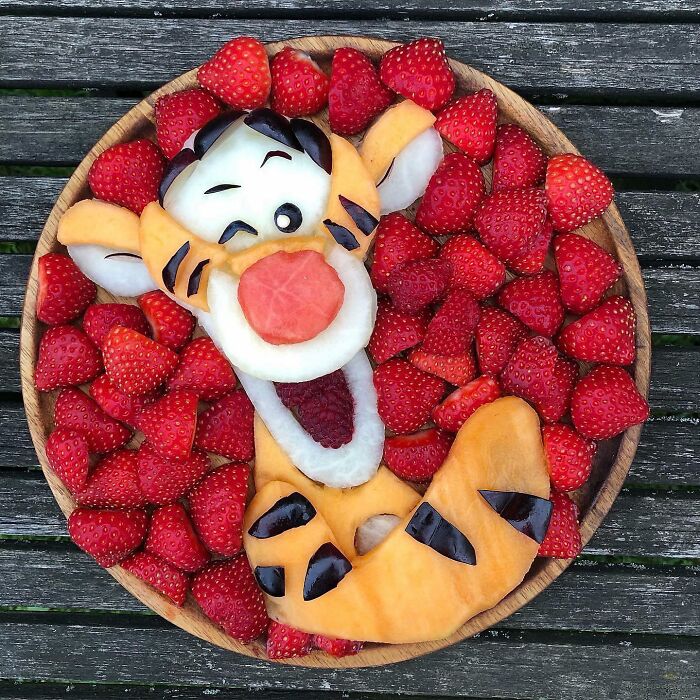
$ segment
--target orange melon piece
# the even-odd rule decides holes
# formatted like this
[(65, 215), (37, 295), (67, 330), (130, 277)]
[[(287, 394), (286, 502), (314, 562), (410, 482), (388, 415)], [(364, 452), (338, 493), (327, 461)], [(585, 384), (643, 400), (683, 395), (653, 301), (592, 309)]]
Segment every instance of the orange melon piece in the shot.
[(529, 494), (547, 500), (549, 493), (549, 479), (543, 453), (538, 415), (526, 402), (514, 397), (505, 397), (478, 409), (459, 431), (448, 458), (434, 478), (419, 506), (426, 502), (463, 534), (474, 548), (475, 565), (452, 560), (410, 536), (405, 530), (415, 511), (408, 514), (383, 542), (363, 556), (349, 558), (353, 566), (336, 587), (311, 600), (303, 600), (303, 590), (309, 559), (327, 541), (343, 550), (334, 522), (319, 505), (315, 516), (306, 526), (294, 528), (268, 539), (258, 539), (249, 534), (250, 526), (282, 497), (299, 490), (316, 506), (314, 491), (301, 491), (298, 484), (284, 480), (268, 481), (258, 492), (247, 509), (244, 527), (244, 544), (253, 569), (258, 566), (284, 566), (286, 593), (280, 597), (265, 596), (270, 617), (301, 630), (329, 636), (389, 643), (421, 642), (446, 638), (477, 613), (492, 607), (522, 581), (537, 553), (538, 544), (501, 517), (479, 493), (480, 489)]
[(134, 253), (139, 253), (139, 217), (127, 208), (96, 199), (87, 199), (78, 202), (69, 208), (59, 220), (57, 239), (64, 245), (97, 245), (116, 250)]

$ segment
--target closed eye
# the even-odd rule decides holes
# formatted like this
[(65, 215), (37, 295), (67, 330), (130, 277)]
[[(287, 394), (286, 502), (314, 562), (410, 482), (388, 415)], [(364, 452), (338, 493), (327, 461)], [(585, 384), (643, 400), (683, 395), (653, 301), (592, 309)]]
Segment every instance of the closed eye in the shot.
[(265, 156), (263, 161), (260, 167), (261, 169), (265, 165), (268, 160), (275, 157), (279, 157), (288, 160), (292, 160), (292, 156), (284, 151), (278, 150), (274, 150), (268, 152)]
[(213, 194), (231, 189), (240, 188), (240, 185), (234, 184), (221, 184), (210, 188), (203, 193), (206, 195)]

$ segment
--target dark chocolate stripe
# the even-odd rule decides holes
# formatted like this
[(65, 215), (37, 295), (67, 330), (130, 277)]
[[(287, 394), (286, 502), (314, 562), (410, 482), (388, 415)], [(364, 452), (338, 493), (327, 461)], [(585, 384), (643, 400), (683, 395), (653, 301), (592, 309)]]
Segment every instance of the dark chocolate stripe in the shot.
[(262, 591), (273, 597), (281, 597), (285, 595), (285, 571), (283, 566), (257, 566), (254, 570), (254, 575), (257, 582)]
[(199, 130), (194, 141), (194, 152), (197, 158), (201, 159), (210, 148), (229, 126), (244, 114), (244, 111), (233, 111), (225, 112), (215, 117)]
[(118, 252), (106, 255), (104, 259), (108, 259), (122, 257), (133, 258), (141, 260), (142, 259), (140, 255), (128, 252)]
[(328, 229), (331, 234), (336, 241), (345, 248), (350, 251), (359, 248), (359, 243), (353, 233), (343, 226), (334, 222), (329, 219), (325, 219), (323, 223)]
[(250, 112), (244, 119), (245, 123), (252, 129), (274, 140), (298, 151), (304, 151), (288, 121), (283, 117), (269, 108), (259, 108)]
[(479, 490), (479, 492), (493, 510), (509, 523), (513, 527), (539, 544), (543, 541), (547, 531), (552, 511), (552, 504), (550, 500), (527, 494), (516, 492), (508, 492), (488, 490)]
[(325, 133), (315, 124), (308, 120), (296, 118), (291, 120), (290, 124), (295, 136), (303, 149), (316, 164), (330, 174), (332, 170), (332, 151), (329, 139)]
[(280, 499), (267, 511), (255, 521), (248, 531), (250, 535), (258, 539), (265, 539), (274, 537), (288, 530), (306, 525), (315, 517), (316, 511), (312, 504), (301, 493), (295, 492)]
[(205, 259), (198, 263), (192, 272), (188, 281), (187, 294), (188, 298), (198, 293), (202, 274), (205, 267), (210, 261), (210, 259)]
[(235, 184), (219, 184), (208, 189), (203, 193), (206, 195), (213, 194), (232, 189), (236, 189), (242, 186)]
[(228, 224), (221, 235), (218, 243), (223, 244), (227, 242), (237, 234), (240, 231), (251, 233), (253, 235), (257, 235), (258, 233), (256, 229), (246, 222), (241, 220), (236, 220)]
[(476, 557), (474, 548), (464, 534), (456, 527), (440, 515), (435, 508), (425, 501), (419, 507), (407, 525), (405, 531), (418, 542), (430, 547), (441, 555), (458, 562), (472, 565), (476, 565)]
[(269, 159), (276, 157), (280, 157), (287, 160), (292, 160), (292, 156), (284, 151), (278, 150), (268, 151), (265, 156), (262, 163), (261, 162), (260, 169), (264, 166)]
[(159, 185), (158, 195), (160, 205), (163, 206), (164, 197), (167, 191), (174, 181), (189, 165), (197, 160), (197, 158), (193, 150), (188, 148), (182, 150), (177, 154), (170, 161), (165, 168), (163, 176)]
[(376, 227), (378, 223), (377, 219), (361, 206), (342, 195), (338, 195), (341, 204), (357, 226), (364, 235), (369, 235)]
[(351, 563), (331, 542), (322, 545), (310, 559), (303, 587), (303, 599), (307, 601), (314, 600), (335, 588), (352, 569)]
[(190, 247), (189, 241), (186, 241), (176, 252), (170, 259), (163, 269), (162, 272), (162, 276), (163, 282), (167, 290), (173, 293), (179, 268), (189, 251)]

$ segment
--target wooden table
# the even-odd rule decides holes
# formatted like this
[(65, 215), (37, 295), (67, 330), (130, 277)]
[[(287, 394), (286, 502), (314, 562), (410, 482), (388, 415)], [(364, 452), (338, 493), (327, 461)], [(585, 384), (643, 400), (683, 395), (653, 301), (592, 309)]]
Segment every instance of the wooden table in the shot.
[[(505, 0), (365, 0), (249, 0), (241, 4), (230, 0), (0, 0), (0, 151), (0, 316), (0, 426), (0, 698), (274, 698), (374, 700), (397, 696), (490, 698), (687, 699), (700, 697), (700, 459), (700, 192), (700, 0)], [(620, 208), (629, 226), (644, 269), (655, 336), (652, 414), (625, 489), (606, 521), (578, 562), (537, 600), (493, 630), (430, 657), (388, 668), (334, 672), (275, 667), (212, 648), (151, 615), (68, 541), (64, 522), (36, 465), (19, 396), (16, 329), (33, 242), (70, 169), (109, 125), (148, 91), (205, 59), (228, 38), (245, 32), (267, 40), (314, 33), (375, 34), (394, 39), (440, 35), (452, 56), (486, 71), (538, 104), (616, 183)]]

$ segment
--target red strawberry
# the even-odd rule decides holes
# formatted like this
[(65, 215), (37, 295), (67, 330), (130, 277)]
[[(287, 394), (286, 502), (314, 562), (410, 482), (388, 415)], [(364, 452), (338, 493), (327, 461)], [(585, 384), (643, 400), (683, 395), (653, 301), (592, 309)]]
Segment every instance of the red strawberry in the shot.
[(613, 200), (614, 192), (612, 184), (602, 171), (580, 155), (569, 154), (561, 154), (552, 157), (547, 164), (545, 186), (548, 209), (556, 231), (567, 232), (579, 228), (602, 214)]
[(227, 557), (236, 554), (242, 547), (242, 526), (247, 494), (250, 469), (247, 464), (227, 464), (206, 475), (192, 490), (188, 497), (192, 520), (204, 544), (211, 552)]
[(132, 427), (136, 427), (138, 416), (143, 408), (159, 398), (158, 392), (154, 391), (138, 396), (129, 395), (117, 387), (105, 373), (93, 381), (89, 389), (91, 395), (100, 407), (110, 416)]
[(307, 655), (311, 651), (312, 645), (312, 638), (311, 634), (303, 632), (281, 623), (272, 620), (268, 627), (267, 634), (266, 651), (268, 658), (275, 660), (287, 658), (300, 657)]
[(434, 127), (445, 139), (455, 145), (463, 152), (475, 160), (478, 164), (483, 165), (489, 161), (493, 152), (496, 135), (496, 124), (498, 109), (497, 101), (493, 92), (485, 88), (477, 92), (461, 97), (448, 104), (437, 116)]
[(64, 324), (77, 318), (95, 298), (96, 292), (96, 285), (84, 275), (70, 257), (56, 253), (49, 253), (40, 257), (38, 261), (38, 288), (36, 304), (36, 315), (39, 320), (50, 325)]
[(189, 586), (189, 576), (157, 556), (141, 551), (121, 562), (122, 568), (149, 584), (159, 592), (169, 598), (178, 607), (183, 607)]
[(483, 174), (474, 160), (463, 154), (457, 153), (447, 154), (432, 176), (417, 210), (416, 217), (416, 224), (432, 235), (443, 235), (453, 233), (465, 233), (471, 230), (475, 213), (485, 194)]
[(248, 110), (263, 106), (267, 100), (271, 85), (270, 67), (264, 45), (256, 39), (243, 36), (232, 39), (219, 49), (212, 58), (199, 68), (197, 76), (200, 85), (235, 109)]
[(410, 261), (431, 258), (437, 251), (439, 247), (437, 242), (422, 232), (401, 214), (397, 212), (382, 217), (376, 230), (374, 245), (374, 258), (370, 273), (371, 280), (376, 290), (383, 293), (388, 293), (389, 289), (388, 283), (389, 277), (393, 270), (402, 264)]
[(158, 144), (167, 158), (173, 158), (182, 148), (188, 138), (220, 113), (221, 109), (215, 98), (204, 90), (197, 88), (193, 88), (160, 97), (155, 104), (154, 111), (156, 123), (156, 133)]
[(164, 169), (164, 158), (157, 146), (147, 139), (139, 139), (135, 141), (117, 144), (102, 152), (93, 163), (88, 174), (88, 180), (91, 190), (97, 198), (126, 207), (139, 214), (148, 203), (158, 199), (158, 190)]
[(86, 484), (90, 467), (90, 461), (87, 441), (83, 435), (76, 431), (64, 428), (57, 428), (48, 437), (45, 448), (46, 457), (51, 467), (69, 490), (74, 494), (81, 490)]
[(457, 432), (471, 415), (480, 407), (495, 400), (501, 396), (501, 389), (497, 381), (488, 376), (483, 375), (452, 392), (443, 402), (433, 409), (432, 416), (436, 424), (441, 428), (450, 432)]
[(232, 460), (245, 462), (251, 460), (254, 454), (253, 435), (253, 422), (254, 410), (250, 401), (244, 391), (238, 390), (224, 397), (198, 416), (195, 444), (199, 448), (225, 457)]
[(421, 371), (407, 361), (395, 358), (378, 366), (374, 371), (374, 383), (378, 396), (378, 413), (387, 427), (397, 433), (407, 433), (415, 431), (427, 421), (433, 408), (441, 399), (445, 390), (445, 384), (443, 380)]
[(447, 457), (452, 441), (451, 436), (435, 428), (431, 428), (408, 435), (399, 435), (386, 438), (384, 452), (384, 461), (389, 469), (400, 478), (417, 482), (426, 481), (432, 478)]
[(329, 119), (331, 131), (338, 134), (349, 135), (358, 133), (366, 128), (372, 119), (386, 109), (392, 101), (393, 95), (382, 83), (374, 66), (364, 54), (354, 48), (344, 47), (334, 51), (332, 63), (329, 92), (328, 93)]
[(620, 367), (597, 366), (577, 383), (571, 401), (571, 413), (575, 428), (585, 437), (593, 439), (605, 439), (614, 437), (630, 427), (643, 422), (649, 417), (649, 404), (639, 392), (631, 376)]
[(105, 508), (133, 508), (145, 505), (146, 500), (139, 486), (136, 455), (135, 451), (122, 449), (108, 455), (99, 462), (89, 478), (85, 488), (79, 492), (77, 497), (78, 503), (82, 506)]
[(480, 307), (469, 291), (462, 289), (455, 289), (449, 293), (441, 306), (429, 323), (421, 349), (429, 353), (452, 356), (464, 354), (469, 350), (480, 315)]
[(472, 350), (460, 355), (448, 356), (429, 353), (420, 348), (416, 348), (409, 354), (409, 359), (412, 364), (424, 371), (439, 377), (451, 384), (458, 386), (466, 384), (476, 376), (476, 365)]
[(543, 444), (551, 483), (554, 489), (561, 491), (572, 491), (581, 487), (586, 481), (591, 473), (593, 456), (596, 450), (596, 445), (580, 436), (575, 430), (567, 425), (559, 423), (544, 426), (542, 430)]
[(163, 505), (170, 503), (184, 496), (190, 489), (206, 472), (210, 466), (209, 458), (201, 452), (193, 451), (186, 460), (180, 461), (164, 458), (147, 442), (143, 442), (138, 451), (136, 460), (137, 464), (138, 478), (141, 490), (149, 503)]
[(174, 370), (178, 361), (176, 353), (157, 342), (131, 329), (116, 325), (107, 334), (103, 342), (102, 351), (106, 373), (119, 389), (133, 396), (143, 395), (159, 387)]
[(483, 308), (475, 333), (477, 358), (482, 373), (497, 376), (503, 369), (517, 347), (527, 336), (528, 332), (523, 324), (507, 312), (495, 307)]
[(373, 360), (379, 364), (407, 349), (420, 343), (424, 337), (426, 325), (425, 320), (421, 317), (408, 314), (397, 310), (385, 302), (380, 302), (378, 308), (374, 329), (368, 345), (368, 350)]
[(558, 280), (555, 274), (547, 270), (534, 276), (514, 279), (503, 287), (499, 293), (498, 298), (499, 305), (511, 313), (536, 333), (549, 337), (553, 336), (561, 325), (564, 319), (564, 309), (561, 302)]
[(336, 658), (340, 658), (346, 656), (359, 654), (363, 647), (363, 642), (354, 641), (342, 639), (331, 638), (320, 635), (313, 635), (312, 640), (312, 645), (317, 648)]
[(450, 288), (459, 287), (469, 290), (479, 301), (493, 294), (503, 283), (505, 279), (505, 267), (491, 251), (470, 235), (456, 235), (449, 238), (440, 251), (440, 258), (450, 263), (452, 271)]
[(406, 44), (392, 48), (383, 57), (380, 64), (379, 74), (382, 81), (395, 92), (415, 102), (422, 107), (431, 111), (437, 111), (448, 102), (455, 89), (455, 78), (447, 59), (442, 41), (431, 38), (422, 38)]
[(314, 114), (322, 110), (327, 101), (329, 88), (329, 79), (314, 60), (306, 53), (290, 47), (286, 47), (275, 55), (270, 64), (271, 78), (271, 105), (273, 110), (288, 117), (300, 117)]
[(235, 388), (237, 380), (230, 363), (218, 350), (211, 339), (206, 337), (200, 337), (193, 340), (181, 350), (178, 366), (168, 380), (168, 389), (185, 389), (196, 393), (202, 401), (213, 401), (221, 397)]
[(34, 381), (36, 388), (41, 391), (49, 391), (57, 388), (87, 383), (101, 372), (102, 363), (99, 351), (84, 332), (74, 326), (55, 326), (48, 329), (41, 338), (39, 346)]
[(229, 636), (244, 642), (250, 642), (263, 634), (267, 627), (268, 619), (264, 603), (263, 595), (257, 585), (246, 556), (242, 554), (232, 560), (221, 561), (213, 563), (195, 576), (192, 586), (192, 594), (206, 616), (221, 627)]
[(74, 510), (68, 518), (68, 531), (71, 538), (81, 549), (92, 556), (100, 566), (107, 568), (113, 566), (137, 549), (145, 537), (148, 525), (148, 515), (140, 509), (118, 510), (92, 509), (80, 507)]
[(597, 308), (564, 328), (559, 336), (558, 344), (561, 351), (578, 360), (611, 364), (627, 365), (633, 362), (636, 354), (635, 341), (635, 332), (636, 316), (631, 301), (620, 296), (614, 296), (607, 299)]
[(209, 560), (209, 555), (197, 535), (184, 507), (180, 502), (160, 507), (152, 513), (151, 524), (145, 546), (148, 552), (160, 557), (179, 569), (188, 572), (193, 572), (202, 568)]
[(520, 127), (514, 124), (505, 124), (498, 126), (496, 132), (496, 139), (493, 162), (493, 177), (492, 192), (514, 189), (529, 188), (539, 184), (544, 178), (546, 169), (547, 159), (542, 150), (528, 134)]
[(578, 522), (578, 506), (564, 493), (551, 492), (550, 497), (553, 507), (547, 532), (538, 550), (538, 556), (562, 558), (571, 558), (576, 556), (580, 553), (582, 546)]
[(125, 426), (105, 413), (95, 402), (81, 390), (74, 388), (66, 388), (61, 391), (57, 398), (54, 410), (54, 421), (57, 428), (65, 428), (76, 431), (84, 436), (87, 442), (90, 452), (108, 453), (124, 445), (130, 438), (132, 434)]
[(151, 326), (153, 339), (157, 342), (173, 350), (178, 351), (190, 340), (196, 323), (195, 317), (188, 311), (160, 290), (153, 290), (138, 297), (137, 301)]
[(514, 272), (524, 275), (535, 274), (541, 272), (544, 268), (545, 261), (548, 253), (553, 231), (553, 227), (550, 219), (546, 219), (545, 223), (541, 230), (534, 238), (525, 252), (509, 261), (509, 266)]
[(537, 189), (528, 189), (499, 192), (491, 195), (483, 201), (474, 218), (474, 225), (483, 243), (498, 257), (506, 263), (512, 262), (531, 248), (537, 236), (541, 234), (546, 218), (546, 203), (544, 193)]
[(620, 277), (622, 268), (612, 256), (591, 240), (574, 233), (565, 233), (554, 238), (554, 255), (560, 278), (562, 300), (566, 308), (574, 313), (583, 314), (595, 308), (600, 302), (604, 294)]
[(182, 461), (189, 459), (193, 444), (197, 425), (197, 408), (198, 400), (196, 394), (185, 390), (174, 390), (167, 393), (161, 398), (143, 409), (138, 418), (138, 426), (152, 446), (163, 458)]
[(90, 338), (98, 347), (102, 346), (105, 337), (110, 329), (116, 325), (127, 327), (144, 335), (148, 334), (150, 330), (143, 313), (137, 306), (129, 304), (106, 303), (104, 304), (94, 304), (88, 307), (83, 318), (82, 325), (84, 330)]
[(429, 259), (407, 262), (394, 269), (389, 278), (388, 287), (394, 308), (409, 314), (416, 314), (421, 312), (429, 305), (441, 298), (447, 289), (451, 274), (451, 268), (448, 262), (441, 260)]

